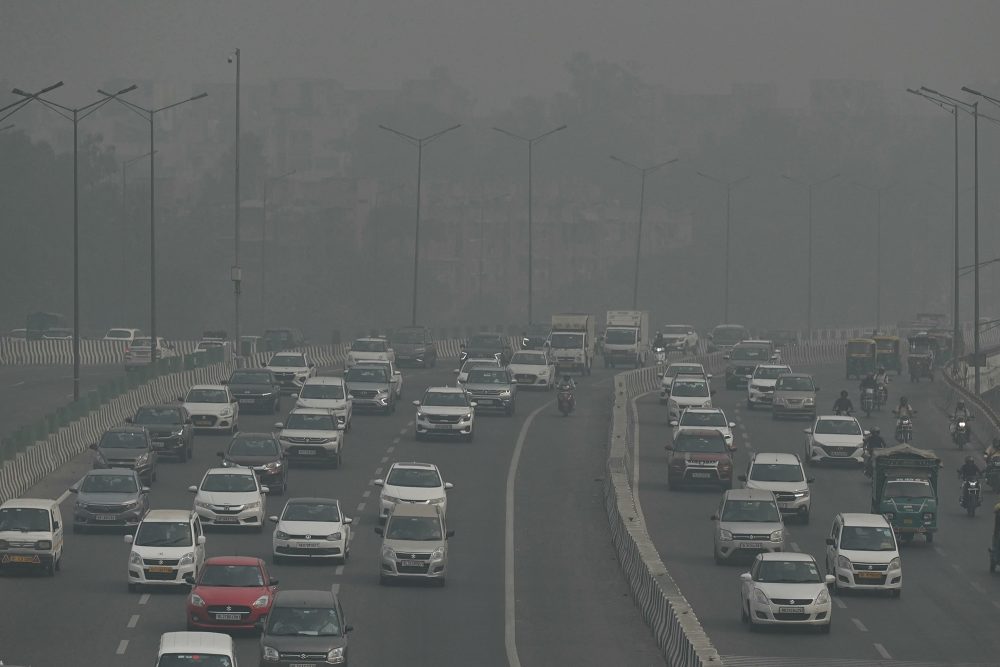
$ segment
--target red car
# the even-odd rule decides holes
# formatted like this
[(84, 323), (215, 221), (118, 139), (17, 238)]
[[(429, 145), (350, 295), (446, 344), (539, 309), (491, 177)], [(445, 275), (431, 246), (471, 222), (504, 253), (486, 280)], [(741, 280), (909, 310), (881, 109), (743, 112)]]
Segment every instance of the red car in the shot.
[(210, 629), (214, 630), (239, 629), (249, 630), (254, 628), (255, 623), (268, 615), (277, 591), (278, 579), (271, 578), (263, 560), (253, 557), (227, 556), (210, 558), (206, 560), (196, 581), (192, 577), (188, 581), (194, 586), (186, 602), (187, 626), (188, 630)]

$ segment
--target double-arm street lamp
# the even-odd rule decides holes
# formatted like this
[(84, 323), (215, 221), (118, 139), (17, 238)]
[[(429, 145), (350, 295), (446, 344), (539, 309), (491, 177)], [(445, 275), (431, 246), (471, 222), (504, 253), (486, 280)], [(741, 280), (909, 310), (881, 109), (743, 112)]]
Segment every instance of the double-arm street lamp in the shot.
[(127, 160), (122, 160), (121, 165), (122, 184), (121, 189), (122, 204), (121, 213), (121, 219), (122, 260), (121, 273), (119, 277), (121, 284), (121, 303), (123, 307), (126, 302), (126, 292), (129, 282), (127, 278), (128, 274), (127, 267), (128, 248), (126, 243), (128, 223), (127, 206), (127, 169), (130, 165), (151, 155), (148, 151), (147, 153)]
[(724, 295), (723, 300), (724, 305), (723, 322), (729, 323), (729, 304), (730, 270), (731, 260), (730, 256), (731, 220), (731, 194), (733, 187), (749, 178), (749, 175), (730, 181), (708, 174), (704, 172), (698, 171), (698, 175), (722, 185), (726, 188), (726, 216), (725, 249)]
[(145, 108), (121, 98), (122, 91), (112, 94), (99, 90), (101, 94), (120, 103), (147, 121), (149, 126), (149, 150), (147, 154), (150, 159), (149, 183), (150, 191), (149, 201), (150, 253), (149, 259), (150, 275), (150, 364), (155, 364), (159, 353), (157, 342), (156, 265), (155, 180), (155, 127), (154, 118), (157, 113), (206, 97), (207, 93), (203, 93), (157, 108)]
[(641, 177), (641, 182), (639, 203), (638, 224), (636, 242), (632, 305), (633, 310), (638, 309), (638, 292), (640, 269), (642, 234), (643, 228), (644, 201), (645, 185), (647, 175), (679, 160), (679, 157), (658, 164), (643, 168), (611, 154), (611, 159), (639, 173)]
[[(63, 85), (61, 81), (34, 93), (29, 93), (17, 88), (11, 91), (25, 99), (7, 106), (3, 110), (14, 109), (0, 119), (0, 122), (32, 101), (37, 101), (64, 118), (71, 121), (73, 125), (73, 344), (73, 392), (74, 400), (80, 400), (80, 333), (79, 310), (79, 201), (78, 168), (78, 123), (111, 100), (115, 96), (101, 92), (102, 97), (82, 107), (72, 108), (45, 99), (42, 95)], [(115, 95), (121, 95), (136, 89), (134, 85), (117, 92)]]
[(876, 267), (875, 274), (876, 316), (875, 331), (879, 333), (881, 326), (881, 262), (882, 256), (881, 252), (882, 206), (882, 194), (894, 186), (888, 185), (881, 187), (874, 187), (860, 182), (852, 181), (852, 185), (876, 194), (876, 234), (875, 245)]
[(819, 181), (807, 182), (801, 181), (782, 173), (783, 178), (806, 189), (808, 194), (808, 220), (807, 279), (807, 330), (809, 338), (812, 339), (813, 323), (813, 205), (813, 192), (815, 188), (838, 178), (841, 174), (837, 173)]
[(417, 322), (419, 259), (420, 218), (421, 206), (422, 182), (422, 156), (424, 146), (445, 134), (459, 128), (462, 124), (457, 124), (424, 137), (415, 137), (384, 125), (379, 124), (379, 128), (394, 134), (402, 138), (412, 145), (416, 146), (418, 154), (417, 167), (416, 210), (412, 296), (412, 308), (411, 325), (416, 326)]
[(527, 279), (528, 284), (527, 307), (528, 325), (533, 324), (533, 217), (532, 213), (533, 187), (533, 146), (545, 138), (568, 127), (564, 124), (533, 137), (526, 137), (498, 127), (492, 127), (495, 131), (527, 144), (527, 167), (528, 189), (527, 196), (528, 218), (528, 254)]
[(265, 299), (266, 285), (267, 229), (267, 212), (268, 192), (271, 185), (287, 178), (297, 172), (293, 169), (281, 174), (271, 177), (265, 178), (263, 186), (262, 201), (261, 257), (260, 278), (260, 302), (261, 324), (266, 325)]

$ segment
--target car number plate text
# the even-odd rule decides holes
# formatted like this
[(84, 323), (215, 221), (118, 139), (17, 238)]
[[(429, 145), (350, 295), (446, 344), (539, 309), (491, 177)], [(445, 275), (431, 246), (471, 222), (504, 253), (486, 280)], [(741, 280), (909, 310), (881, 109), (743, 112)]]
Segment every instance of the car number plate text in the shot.
[(41, 562), (38, 556), (19, 555), (4, 555), (2, 561), (4, 563), (32, 563), (36, 564)]
[(869, 579), (877, 579), (882, 577), (881, 573), (877, 572), (871, 572), (865, 571), (867, 572), (857, 572), (856, 575), (858, 578)]
[(708, 472), (693, 472), (692, 474), (691, 472), (691, 477), (696, 478), (709, 478), (713, 475), (712, 474)]
[(300, 542), (295, 545), (300, 548), (315, 548), (319, 547), (319, 542)]
[(95, 519), (99, 521), (114, 521), (118, 518), (114, 515), (103, 514), (95, 515)]
[(252, 398), (242, 398), (238, 401), (242, 404), (253, 404), (256, 400)]
[(762, 547), (762, 544), (758, 542), (739, 542), (739, 548), (744, 549), (758, 549)]
[(292, 663), (291, 662), (290, 667), (316, 667), (318, 666), (314, 663)]
[(236, 621), (241, 620), (242, 616), (236, 613), (216, 613), (214, 616), (216, 620), (231, 620)]
[(798, 606), (792, 607), (779, 607), (778, 612), (781, 613), (804, 613), (805, 611), (804, 607)]
[(173, 568), (165, 566), (151, 566), (148, 568), (151, 573), (167, 574), (173, 572)]
[(238, 523), (238, 518), (234, 516), (220, 516), (216, 518), (216, 523)]
[(404, 567), (419, 567), (423, 565), (423, 561), (413, 560), (401, 560), (400, 565)]
[(301, 450), (301, 449), (296, 452), (297, 455), (312, 456), (316, 455), (316, 451), (314, 450)]

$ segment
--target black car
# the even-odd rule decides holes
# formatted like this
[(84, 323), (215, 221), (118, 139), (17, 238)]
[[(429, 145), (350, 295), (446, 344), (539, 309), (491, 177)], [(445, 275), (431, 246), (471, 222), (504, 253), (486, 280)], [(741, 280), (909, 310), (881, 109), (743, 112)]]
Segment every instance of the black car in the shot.
[(304, 344), (304, 338), (301, 332), (295, 328), (275, 328), (273, 329), (268, 329), (263, 333), (262, 338), (265, 350), (274, 352), (294, 349)]
[(91, 444), (90, 448), (97, 453), (92, 467), (99, 469), (112, 468), (126, 468), (135, 470), (144, 481), (150, 483), (156, 480), (156, 468), (158, 457), (148, 430), (144, 426), (132, 425), (109, 428), (102, 436), (98, 443)]
[(463, 345), (460, 357), (463, 362), (467, 358), (485, 358), (494, 357), (498, 358), (504, 367), (508, 364), (513, 352), (507, 337), (501, 334), (481, 333), (471, 337), (467, 344)]
[(395, 354), (396, 365), (400, 366), (411, 364), (415, 366), (432, 367), (436, 364), (437, 356), (437, 350), (429, 329), (419, 326), (401, 328), (396, 331), (393, 337), (393, 347)]
[(522, 332), (520, 344), (522, 349), (529, 350), (542, 350), (551, 332), (551, 328), (549, 325), (535, 324), (528, 327)]
[(287, 463), (285, 454), (279, 440), (271, 433), (240, 433), (235, 435), (224, 452), (218, 452), (224, 467), (237, 466), (252, 467), (261, 484), (268, 487), (272, 495), (283, 495), (287, 488)]
[(140, 406), (132, 418), (126, 419), (127, 423), (143, 426), (148, 430), (154, 447), (161, 456), (168, 455), (180, 461), (192, 459), (194, 431), (191, 418), (187, 411), (182, 405), (165, 404)]
[(344, 613), (338, 598), (332, 590), (322, 590), (281, 590), (276, 594), (269, 615), (255, 625), (261, 633), (260, 644), (260, 664), (291, 665), (311, 665), (316, 663), (349, 665), (347, 634), (354, 628), (345, 622)]
[(271, 371), (265, 368), (241, 369), (234, 370), (229, 379), (222, 384), (228, 384), (231, 392), (239, 404), (241, 412), (279, 413), (280, 409), (281, 397), (281, 387)]

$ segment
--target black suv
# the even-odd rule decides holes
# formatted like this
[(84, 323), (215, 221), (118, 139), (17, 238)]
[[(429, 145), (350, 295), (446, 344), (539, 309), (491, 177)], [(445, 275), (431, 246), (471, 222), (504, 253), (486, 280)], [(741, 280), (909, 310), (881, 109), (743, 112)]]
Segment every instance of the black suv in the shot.
[(753, 373), (757, 365), (771, 363), (774, 352), (769, 344), (748, 343), (744, 342), (735, 345), (725, 356), (727, 363), (725, 370), (725, 381), (727, 389), (736, 389), (746, 387), (748, 382), (747, 376)]
[(467, 344), (462, 346), (461, 359), (464, 363), (466, 358), (482, 358), (497, 357), (503, 366), (508, 365), (513, 352), (512, 348), (507, 337), (501, 334), (481, 333), (471, 337)]
[(396, 365), (401, 366), (409, 364), (426, 368), (435, 366), (437, 359), (437, 350), (429, 329), (421, 326), (399, 328), (394, 334), (392, 343), (395, 354)]
[(148, 430), (155, 450), (161, 455), (169, 455), (180, 461), (191, 459), (193, 455), (193, 447), (194, 429), (190, 415), (182, 405), (171, 404), (147, 405), (139, 407), (134, 416), (126, 420), (127, 423), (143, 426)]
[(281, 401), (281, 387), (274, 375), (269, 369), (263, 368), (241, 369), (234, 370), (227, 381), (222, 384), (228, 384), (232, 394), (239, 404), (241, 412), (279, 413)]

